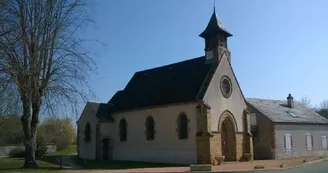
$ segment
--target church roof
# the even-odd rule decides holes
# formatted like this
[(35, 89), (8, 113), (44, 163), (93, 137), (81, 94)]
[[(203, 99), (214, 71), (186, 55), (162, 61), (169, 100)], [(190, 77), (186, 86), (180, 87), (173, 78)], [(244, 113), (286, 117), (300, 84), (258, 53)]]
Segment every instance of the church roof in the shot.
[(104, 103), (98, 103), (92, 102), (88, 102), (87, 105), (89, 105), (89, 106), (96, 116), (101, 121), (114, 121), (113, 117), (110, 114), (112, 107), (111, 105)]
[(124, 89), (119, 91), (112, 97), (108, 103), (114, 106), (115, 111), (120, 111), (152, 106), (158, 105), (162, 105), (200, 100), (203, 96), (202, 87), (211, 69), (212, 65), (211, 63), (205, 63), (206, 59), (204, 56), (188, 60), (151, 69), (140, 71), (135, 73)]
[(273, 122), (280, 123), (307, 123), (324, 124), (328, 124), (328, 119), (325, 118), (314, 111), (309, 109), (303, 104), (299, 102), (295, 101), (294, 102), (294, 108), (286, 107), (287, 101), (279, 100), (259, 99), (253, 98), (249, 98), (245, 101), (257, 110), (262, 114), (268, 118)]
[(214, 34), (212, 33), (222, 32), (226, 33), (228, 37), (233, 35), (229, 33), (225, 28), (223, 24), (219, 18), (216, 14), (215, 12), (214, 12), (211, 17), (209, 22), (206, 28), (199, 36), (203, 37), (204, 38), (209, 35)]

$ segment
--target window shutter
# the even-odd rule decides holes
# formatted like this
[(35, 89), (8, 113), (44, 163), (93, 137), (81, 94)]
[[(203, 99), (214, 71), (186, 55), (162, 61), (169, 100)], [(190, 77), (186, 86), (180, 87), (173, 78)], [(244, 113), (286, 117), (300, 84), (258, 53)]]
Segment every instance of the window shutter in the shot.
[(293, 147), (293, 143), (292, 136), (290, 136), (290, 149), (291, 151)]
[(292, 138), (290, 134), (285, 134), (284, 142), (285, 144), (284, 143), (286, 151), (291, 151), (292, 149)]
[(312, 150), (313, 146), (313, 144), (312, 135), (310, 134), (306, 134), (306, 142), (307, 150)]
[(324, 134), (321, 138), (322, 142), (322, 146), (323, 150), (327, 150), (327, 136), (325, 135)]

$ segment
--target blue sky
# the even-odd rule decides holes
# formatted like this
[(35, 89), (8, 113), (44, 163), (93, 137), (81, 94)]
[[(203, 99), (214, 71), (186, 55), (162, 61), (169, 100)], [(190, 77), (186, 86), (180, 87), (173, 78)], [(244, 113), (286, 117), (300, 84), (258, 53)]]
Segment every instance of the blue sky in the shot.
[[(257, 0), (216, 0), (216, 10), (218, 15), (228, 31), (234, 35), (227, 42), (232, 55), (232, 65), (245, 97), (276, 99), (286, 99), (288, 92), (292, 94), (297, 101), (303, 96), (307, 95), (311, 100), (312, 105), (318, 104), (323, 100), (328, 98), (328, 82), (327, 78), (328, 70), (327, 66), (328, 62), (328, 0), (273, 0), (269, 1)], [(197, 57), (204, 55), (204, 40), (198, 36), (205, 28), (213, 11), (213, 0), (97, 0), (93, 16), (95, 23), (85, 31), (84, 36), (88, 38), (96, 39), (105, 44), (106, 48), (96, 44), (88, 45), (96, 52), (95, 59), (98, 63), (99, 74), (90, 81), (99, 98), (91, 101), (107, 102), (116, 91), (124, 88), (127, 83), (136, 71), (147, 69)]]

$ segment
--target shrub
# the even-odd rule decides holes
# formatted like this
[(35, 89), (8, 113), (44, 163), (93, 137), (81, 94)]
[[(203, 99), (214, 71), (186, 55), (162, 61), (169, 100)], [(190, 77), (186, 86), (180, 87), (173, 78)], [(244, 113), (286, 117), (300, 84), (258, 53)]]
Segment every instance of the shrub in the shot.
[(20, 117), (21, 116), (15, 115), (8, 115), (6, 116), (0, 117), (0, 145), (9, 145), (22, 144), (24, 140), (24, 136), (21, 122)]
[(72, 120), (70, 119), (49, 119), (42, 123), (38, 129), (38, 134), (39, 136), (43, 136), (46, 143), (52, 143), (56, 144), (57, 150), (61, 150), (66, 148), (72, 144), (76, 135), (72, 124)]
[(43, 157), (46, 153), (47, 155), (47, 147), (44, 139), (41, 135), (40, 137), (37, 137), (36, 145), (36, 149), (35, 156), (38, 157)]

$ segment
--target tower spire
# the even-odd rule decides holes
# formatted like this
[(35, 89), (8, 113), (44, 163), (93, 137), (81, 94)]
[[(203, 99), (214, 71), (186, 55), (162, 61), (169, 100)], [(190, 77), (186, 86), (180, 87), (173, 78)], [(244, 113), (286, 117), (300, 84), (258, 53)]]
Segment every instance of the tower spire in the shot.
[(216, 8), (216, 0), (213, 0), (213, 10), (214, 14), (216, 11), (215, 6)]

